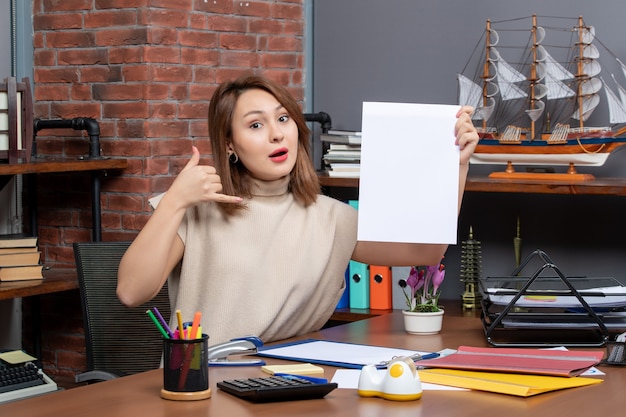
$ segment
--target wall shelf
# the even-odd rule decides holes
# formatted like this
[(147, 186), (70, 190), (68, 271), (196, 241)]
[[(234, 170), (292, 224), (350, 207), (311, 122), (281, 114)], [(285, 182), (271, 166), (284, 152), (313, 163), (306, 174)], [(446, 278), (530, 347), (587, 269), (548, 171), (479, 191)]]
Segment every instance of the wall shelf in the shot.
[[(466, 192), (488, 192), (511, 193), (528, 193), (574, 195), (605, 195), (626, 196), (626, 178), (602, 178), (585, 181), (556, 181), (509, 179), (497, 179), (486, 177), (469, 176), (466, 183)], [(332, 178), (320, 172), (320, 182), (323, 187), (334, 187), (357, 188), (359, 184), (359, 178)]]

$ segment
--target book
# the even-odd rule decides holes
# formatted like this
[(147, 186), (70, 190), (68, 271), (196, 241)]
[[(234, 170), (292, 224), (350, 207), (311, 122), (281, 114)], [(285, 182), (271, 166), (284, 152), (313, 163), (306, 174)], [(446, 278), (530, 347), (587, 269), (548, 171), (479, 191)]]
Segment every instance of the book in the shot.
[(332, 129), (328, 130), (327, 134), (331, 135), (350, 136), (360, 136), (363, 134), (359, 131), (355, 131), (336, 129)]
[(360, 164), (356, 163), (330, 163), (330, 168), (335, 171), (343, 171), (358, 172), (360, 169)]
[(340, 150), (347, 151), (345, 150), (359, 151), (359, 153), (361, 149), (361, 145), (355, 144), (332, 143), (329, 143), (328, 147), (329, 151)]
[(0, 248), (14, 248), (37, 247), (38, 237), (21, 233), (16, 234), (8, 234), (0, 235)]
[(360, 174), (360, 165), (357, 163), (331, 163), (326, 171), (330, 177), (356, 178), (358, 178)]
[(5, 254), (27, 253), (37, 252), (38, 251), (36, 246), (32, 247), (18, 247), (16, 248), (12, 247), (4, 248), (0, 248), (0, 255)]
[(361, 144), (361, 135), (354, 135), (332, 134), (326, 133), (328, 134), (321, 134), (319, 139), (323, 142), (338, 143), (347, 144)]
[(17, 281), (28, 280), (43, 279), (43, 265), (39, 264), (37, 265), (14, 266), (4, 267), (0, 267), (0, 282)]
[(339, 171), (327, 170), (327, 175), (332, 178), (359, 178), (360, 175), (359, 172), (341, 171)]
[(487, 348), (460, 346), (456, 353), (430, 360), (421, 361), (420, 365), (427, 368), (444, 368), (473, 371), (503, 372), (568, 377), (578, 376), (601, 361), (604, 355), (604, 351), (572, 351), (537, 349), (519, 348)]
[(0, 254), (0, 267), (9, 266), (16, 266), (31, 265), (38, 264), (40, 260), (40, 251), (31, 251), (33, 252), (14, 253), (10, 253)]

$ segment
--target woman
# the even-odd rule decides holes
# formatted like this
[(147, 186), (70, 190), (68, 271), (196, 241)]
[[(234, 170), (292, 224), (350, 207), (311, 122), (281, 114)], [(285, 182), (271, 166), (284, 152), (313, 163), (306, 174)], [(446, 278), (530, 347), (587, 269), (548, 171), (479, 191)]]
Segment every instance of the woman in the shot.
[[(265, 343), (320, 329), (332, 313), (344, 289), (344, 273), (350, 258), (365, 263), (384, 265), (425, 265), (438, 263), (446, 249), (447, 245), (388, 244), (357, 242), (357, 212), (348, 205), (320, 194), (319, 182), (309, 154), (309, 131), (298, 104), (285, 89), (262, 77), (246, 76), (223, 84), (214, 93), (209, 106), (209, 130), (215, 167), (199, 164), (199, 151), (193, 146), (191, 158), (166, 193), (152, 201), (156, 209), (123, 258), (119, 268), (117, 294), (124, 304), (134, 307), (150, 300), (168, 279), (172, 310), (180, 309), (184, 317), (192, 317), (195, 311), (201, 311), (203, 330), (214, 344), (245, 335), (258, 335)], [(461, 149), (459, 199), (460, 204), (468, 169), (469, 158), (479, 138), (469, 116), (472, 108), (462, 108), (455, 127), (457, 142)]]

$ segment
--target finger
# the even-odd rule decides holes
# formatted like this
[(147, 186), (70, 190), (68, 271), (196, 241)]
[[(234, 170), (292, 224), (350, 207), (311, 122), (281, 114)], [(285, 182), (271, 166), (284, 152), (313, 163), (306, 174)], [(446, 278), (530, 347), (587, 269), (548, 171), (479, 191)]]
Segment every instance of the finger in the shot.
[(474, 108), (472, 106), (464, 105), (459, 110), (456, 115), (457, 118), (461, 116), (464, 113), (470, 115), (474, 112)]
[(223, 203), (230, 203), (237, 204), (242, 202), (244, 200), (240, 197), (236, 196), (231, 196), (223, 194), (218, 194), (218, 202)]
[(196, 166), (199, 164), (200, 157), (198, 149), (194, 146), (192, 146), (192, 155), (190, 159), (186, 165), (183, 169), (183, 171), (184, 171), (191, 168), (191, 167)]

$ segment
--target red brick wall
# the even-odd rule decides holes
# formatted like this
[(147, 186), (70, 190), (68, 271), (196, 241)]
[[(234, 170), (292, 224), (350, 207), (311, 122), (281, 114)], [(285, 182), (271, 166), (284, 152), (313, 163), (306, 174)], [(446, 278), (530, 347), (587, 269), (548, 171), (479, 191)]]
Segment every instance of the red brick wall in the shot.
[[(304, 88), (304, 0), (234, 1), (230, 0), (34, 0), (33, 13), (34, 37), (34, 86), (35, 116), (42, 118), (92, 117), (100, 122), (102, 155), (128, 158), (129, 167), (122, 172), (111, 172), (102, 179), (102, 217), (103, 241), (131, 240), (145, 223), (149, 215), (147, 198), (165, 190), (188, 159), (192, 145), (197, 146), (205, 159), (210, 162), (207, 120), (208, 100), (217, 84), (245, 72), (261, 73), (280, 82), (302, 101)], [(74, 267), (72, 242), (91, 240), (90, 173), (44, 175), (38, 178), (39, 236), (45, 262), (56, 267)], [(71, 376), (85, 367), (78, 292), (71, 292), (43, 297), (42, 304), (44, 323), (44, 363), (49, 374)], [(41, 131), (37, 138), (37, 153), (75, 157), (88, 154), (88, 139), (80, 132), (69, 130)]]

